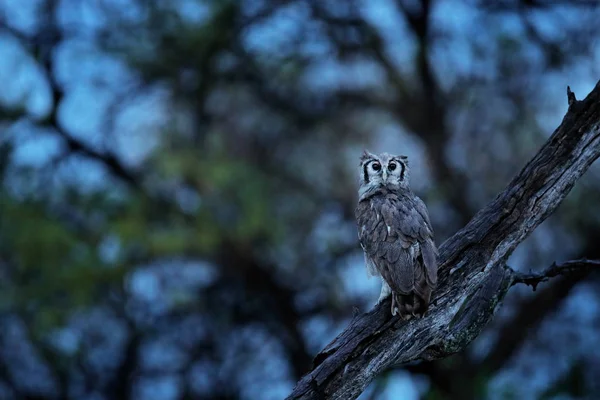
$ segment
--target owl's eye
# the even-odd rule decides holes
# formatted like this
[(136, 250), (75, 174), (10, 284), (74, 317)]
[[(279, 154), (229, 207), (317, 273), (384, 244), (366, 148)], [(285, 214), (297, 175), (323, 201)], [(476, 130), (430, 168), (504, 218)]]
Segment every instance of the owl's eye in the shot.
[(378, 171), (381, 169), (381, 164), (380, 164), (376, 162), (372, 164), (372, 166), (373, 170)]
[(394, 171), (396, 169), (397, 165), (396, 163), (392, 162), (393, 163), (389, 163), (388, 168), (390, 171)]

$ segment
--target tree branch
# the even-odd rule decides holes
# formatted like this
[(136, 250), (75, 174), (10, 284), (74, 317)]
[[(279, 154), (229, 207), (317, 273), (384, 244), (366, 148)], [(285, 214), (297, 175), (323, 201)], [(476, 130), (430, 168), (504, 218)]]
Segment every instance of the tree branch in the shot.
[(560, 275), (564, 275), (588, 271), (593, 268), (600, 268), (600, 260), (593, 260), (581, 259), (579, 260), (575, 260), (569, 261), (559, 264), (554, 263), (549, 267), (541, 272), (537, 273), (524, 273), (516, 271), (513, 272), (514, 275), (513, 284), (523, 283), (532, 287), (535, 292), (538, 284)]
[[(440, 86), (430, 59), (431, 47), (431, 32), (430, 15), (432, 11), (432, 0), (421, 0), (418, 7), (410, 7), (403, 1), (397, 0), (398, 7), (402, 12), (416, 39), (418, 46), (415, 62), (415, 68), (421, 88), (420, 101), (416, 101), (414, 93), (408, 93), (402, 98), (402, 102), (396, 107), (396, 113), (401, 116), (407, 127), (422, 138), (434, 167), (433, 171), (437, 187), (445, 196), (447, 200), (458, 214), (461, 224), (466, 224), (473, 215), (473, 211), (464, 196), (468, 191), (467, 180), (463, 173), (452, 166), (446, 154), (451, 135), (446, 123), (448, 108), (451, 103)], [(408, 109), (407, 104), (416, 103), (418, 112)]]
[(0, 31), (7, 32), (19, 41), (20, 45), (27, 51), (45, 75), (51, 93), (53, 105), (47, 116), (37, 123), (41, 126), (50, 127), (60, 137), (64, 140), (69, 153), (79, 153), (88, 158), (102, 163), (115, 177), (119, 178), (136, 189), (140, 189), (142, 177), (135, 172), (130, 170), (113, 154), (100, 152), (68, 133), (60, 121), (58, 115), (60, 105), (65, 97), (65, 93), (61, 85), (56, 78), (54, 53), (63, 39), (63, 34), (56, 19), (56, 8), (59, 2), (49, 1), (44, 5), (43, 18), (44, 23), (42, 29), (34, 35), (29, 36), (14, 28), (0, 17)]
[(428, 314), (425, 318), (405, 322), (389, 314), (389, 298), (367, 313), (357, 316), (340, 335), (315, 357), (312, 370), (299, 381), (288, 399), (318, 399), (324, 395), (329, 399), (355, 399), (376, 376), (391, 366), (418, 360), (432, 360), (446, 357), (462, 350), (477, 337), (493, 316), (500, 302), (519, 276), (504, 264), (515, 248), (542, 222), (555, 210), (581, 176), (600, 155), (600, 81), (584, 101), (572, 101), (561, 124), (536, 155), (527, 164), (502, 193), (476, 214), (470, 222), (440, 247), (440, 282)]

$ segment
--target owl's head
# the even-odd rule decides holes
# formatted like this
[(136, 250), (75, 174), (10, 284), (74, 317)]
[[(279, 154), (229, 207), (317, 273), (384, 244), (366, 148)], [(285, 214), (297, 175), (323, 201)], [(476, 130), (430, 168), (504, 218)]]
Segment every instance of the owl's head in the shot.
[(408, 157), (401, 155), (391, 155), (387, 153), (376, 155), (365, 150), (360, 159), (360, 186), (359, 193), (361, 197), (365, 194), (371, 191), (383, 186), (391, 188), (409, 188), (409, 174)]

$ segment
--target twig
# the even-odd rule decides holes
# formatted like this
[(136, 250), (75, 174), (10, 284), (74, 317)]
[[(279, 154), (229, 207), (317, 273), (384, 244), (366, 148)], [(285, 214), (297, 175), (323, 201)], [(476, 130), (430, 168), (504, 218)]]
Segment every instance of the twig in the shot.
[(535, 292), (539, 283), (544, 282), (554, 277), (561, 275), (566, 275), (578, 272), (588, 271), (594, 268), (598, 268), (600, 271), (600, 260), (594, 260), (580, 259), (578, 260), (573, 260), (558, 264), (554, 263), (549, 267), (542, 271), (537, 273), (532, 272), (528, 273), (518, 272), (520, 271), (514, 271), (514, 277), (512, 285), (522, 283), (531, 286)]

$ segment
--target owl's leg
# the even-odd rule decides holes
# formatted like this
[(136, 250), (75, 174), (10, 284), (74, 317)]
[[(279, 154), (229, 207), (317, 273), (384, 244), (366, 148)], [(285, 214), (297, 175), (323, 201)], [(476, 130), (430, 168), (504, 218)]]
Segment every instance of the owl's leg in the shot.
[(382, 283), (381, 292), (378, 300), (377, 303), (378, 304), (391, 294), (391, 289), (385, 280), (382, 277)]

